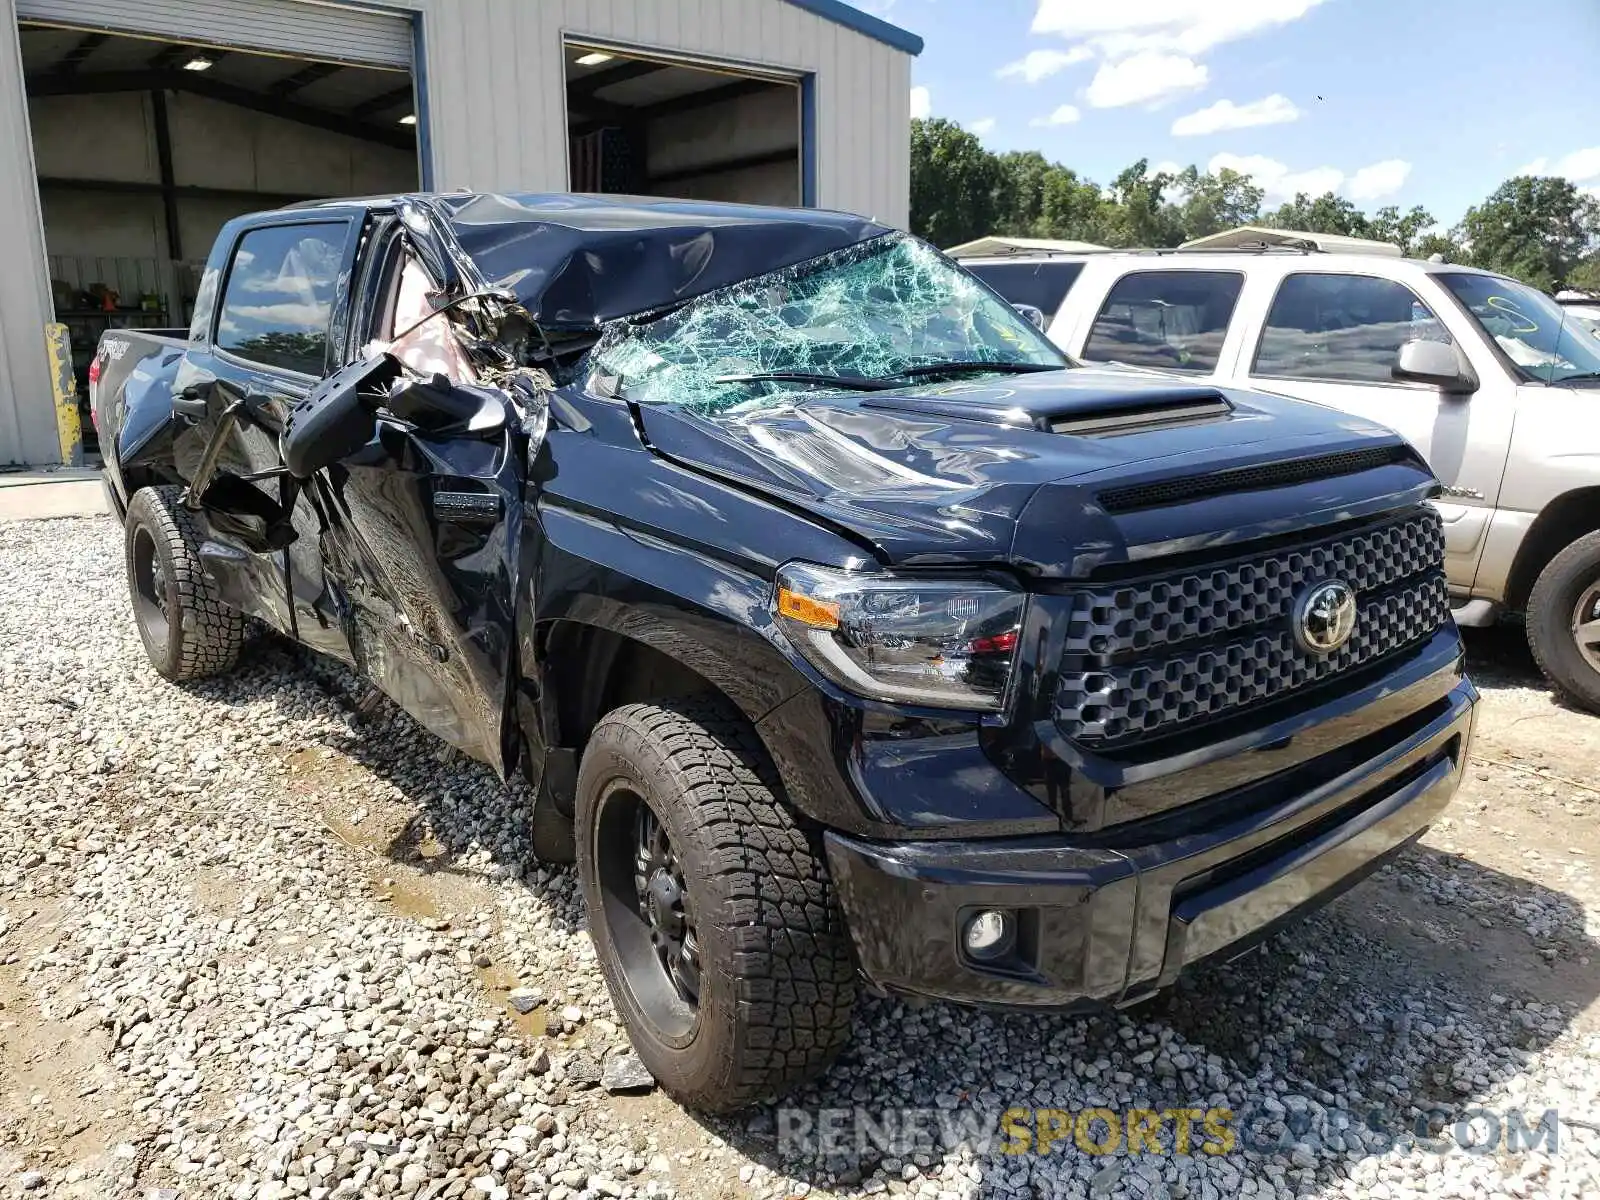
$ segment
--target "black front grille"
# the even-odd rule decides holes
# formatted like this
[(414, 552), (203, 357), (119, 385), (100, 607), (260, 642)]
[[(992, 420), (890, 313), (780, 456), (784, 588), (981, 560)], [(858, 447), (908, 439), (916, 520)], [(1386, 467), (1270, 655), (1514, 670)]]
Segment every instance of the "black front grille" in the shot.
[(1097, 499), (1106, 512), (1116, 514), (1169, 505), (1212, 496), (1290, 485), (1355, 473), (1410, 460), (1411, 454), (1404, 445), (1392, 445), (1328, 455), (1270, 463), (1248, 468), (1235, 468), (1205, 475), (1166, 480), (1111, 489), (1099, 493)]
[[(1112, 745), (1173, 731), (1314, 685), (1432, 635), (1450, 614), (1441, 521), (1431, 507), (1381, 525), (1165, 578), (1087, 590), (1074, 595), (1055, 700), (1056, 726), (1079, 743)], [(1295, 603), (1310, 585), (1329, 580), (1343, 581), (1357, 593), (1358, 615), (1350, 640), (1332, 655), (1318, 656), (1301, 648), (1290, 629)]]

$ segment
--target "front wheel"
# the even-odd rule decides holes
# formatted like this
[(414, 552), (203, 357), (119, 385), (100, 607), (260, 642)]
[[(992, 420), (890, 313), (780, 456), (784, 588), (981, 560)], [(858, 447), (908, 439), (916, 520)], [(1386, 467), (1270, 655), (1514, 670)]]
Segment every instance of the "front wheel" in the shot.
[(243, 615), (222, 602), (199, 556), (200, 535), (192, 513), (181, 503), (181, 488), (164, 486), (141, 489), (130, 499), (125, 525), (126, 568), (135, 619), (150, 662), (164, 677), (176, 681), (194, 680), (226, 672), (235, 665), (244, 637)]
[(775, 796), (771, 768), (751, 728), (720, 700), (693, 698), (622, 707), (601, 718), (582, 757), (576, 797), (577, 861), (599, 963), (641, 1061), (668, 1092), (699, 1111), (732, 1111), (786, 1090), (825, 1069), (849, 1038), (855, 974), (819, 846)]
[(1600, 714), (1600, 531), (1576, 540), (1555, 556), (1539, 575), (1528, 601), (1526, 620), (1529, 643), (1537, 663), (1558, 691), (1572, 704)]

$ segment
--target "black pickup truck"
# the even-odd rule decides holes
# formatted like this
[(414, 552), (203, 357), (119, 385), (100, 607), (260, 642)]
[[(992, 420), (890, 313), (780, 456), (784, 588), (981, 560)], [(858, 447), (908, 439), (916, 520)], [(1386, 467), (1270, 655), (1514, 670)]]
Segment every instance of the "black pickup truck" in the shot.
[(1450, 616), (1432, 474), (1390, 431), (1303, 402), (1076, 366), (979, 280), (916, 239), (848, 214), (605, 197), (454, 194), (321, 203), (237, 219), (220, 233), (185, 337), (108, 332), (94, 364), (94, 400), (115, 508), (124, 518), (132, 609), (154, 666), (173, 681), (232, 668), (250, 618), (348, 664), (439, 737), (498, 771), (530, 778), (536, 849), (577, 863), (599, 959), (639, 1054), (663, 1085), (692, 1106), (727, 1110), (783, 1090), (823, 1068), (848, 1038), (856, 990), (1034, 1009), (1133, 1003), (1170, 984), (1187, 963), (1239, 949), (1353, 883), (1419, 834), (1449, 801), (1465, 766), (1476, 698)]

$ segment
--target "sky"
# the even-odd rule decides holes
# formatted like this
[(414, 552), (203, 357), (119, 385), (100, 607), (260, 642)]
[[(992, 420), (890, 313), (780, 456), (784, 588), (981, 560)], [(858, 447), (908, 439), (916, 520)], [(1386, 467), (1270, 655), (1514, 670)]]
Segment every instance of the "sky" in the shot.
[(1600, 197), (1600, 129), (1592, 83), (1600, 58), (1600, 0), (855, 0), (857, 5), (923, 37), (927, 47), (913, 65), (912, 115), (949, 118), (972, 130), (991, 150), (1034, 149), (1103, 185), (1140, 156), (1156, 168), (1229, 166), (1252, 175), (1272, 207), (1296, 193), (1335, 191), (1370, 211), (1387, 204), (1422, 205), (1448, 227), (1515, 173), (1564, 174)]

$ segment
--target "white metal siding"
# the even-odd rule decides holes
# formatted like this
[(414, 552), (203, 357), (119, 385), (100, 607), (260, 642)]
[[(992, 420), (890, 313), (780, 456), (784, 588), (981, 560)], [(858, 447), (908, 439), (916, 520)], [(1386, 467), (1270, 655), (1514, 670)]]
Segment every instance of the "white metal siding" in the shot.
[[(0, 273), (0, 465), (18, 461), (49, 464), (61, 459), (43, 328), (51, 316), (44, 242), (24, 91), (19, 38), (0, 38), (0, 163), (0, 229), (6, 232), (0, 247), (6, 262)], [(14, 23), (13, 0), (0, 0), (0, 22)]]
[(909, 220), (909, 112), (910, 58), (907, 54), (781, 0), (393, 0), (423, 13), (426, 83), (435, 188), (564, 190), (568, 185), (562, 38), (613, 44), (739, 66), (816, 77), (817, 200), (821, 206), (851, 210), (903, 227)]
[(411, 22), (403, 16), (346, 6), (288, 0), (16, 0), (18, 17), (90, 29), (137, 33), (192, 43), (258, 49), (300, 57), (405, 68), (410, 67), (413, 39)]

